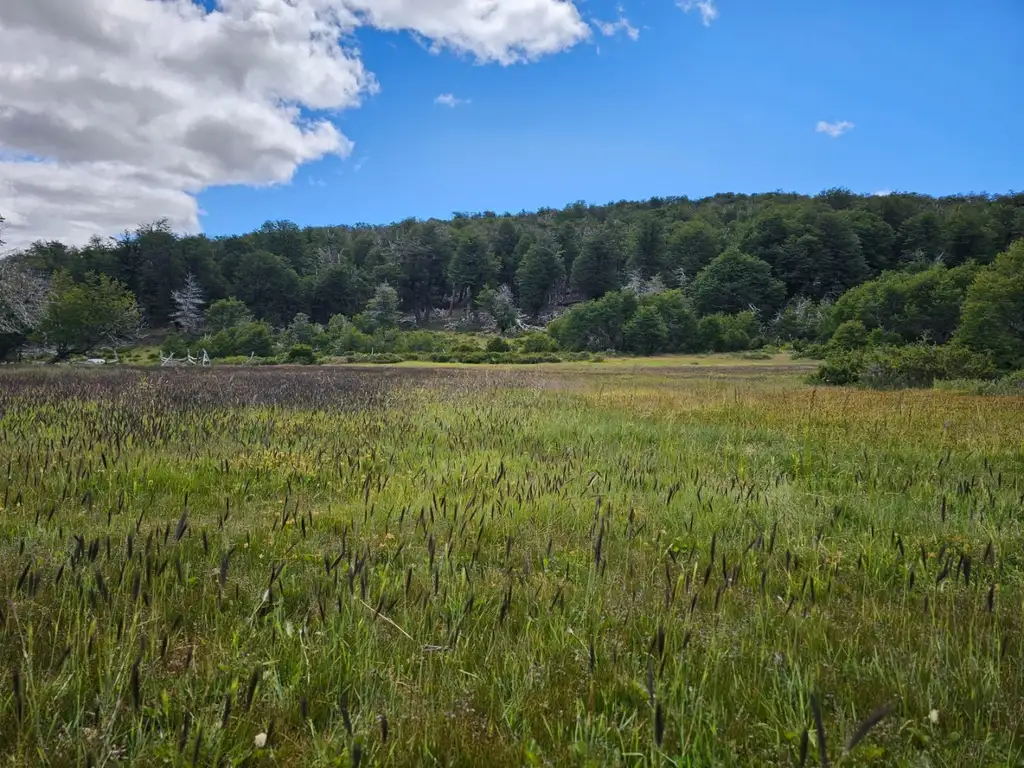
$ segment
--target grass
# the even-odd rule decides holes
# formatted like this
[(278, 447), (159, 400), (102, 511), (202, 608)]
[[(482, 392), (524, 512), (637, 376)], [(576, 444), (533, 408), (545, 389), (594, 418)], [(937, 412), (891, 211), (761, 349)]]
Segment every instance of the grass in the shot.
[(744, 360), (732, 369), (694, 375), (690, 367), (585, 366), (545, 369), (376, 367), (25, 371), (0, 374), (0, 587), (5, 597), (0, 618), (0, 758), (6, 765), (802, 765), (937, 765), (1022, 765), (1024, 646), (1021, 640), (1024, 397), (985, 398), (943, 391), (876, 392), (805, 387), (797, 370)]

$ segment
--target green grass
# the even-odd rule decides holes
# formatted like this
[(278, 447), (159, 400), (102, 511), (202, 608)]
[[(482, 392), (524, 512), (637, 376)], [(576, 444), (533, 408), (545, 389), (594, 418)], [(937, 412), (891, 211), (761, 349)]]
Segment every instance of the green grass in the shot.
[[(691, 366), (582, 365), (532, 369), (376, 367), (25, 371), (0, 375), (0, 608), (0, 760), (9, 765), (318, 765), (420, 765), (798, 765), (805, 732), (809, 765), (820, 761), (811, 696), (819, 703), (827, 755), (832, 765), (1021, 765), (1023, 756), (1022, 525), (1024, 397), (985, 398), (940, 391), (876, 392), (805, 387), (799, 369), (743, 360), (695, 375)], [(849, 755), (843, 748), (859, 723), (887, 702), (894, 708)]]

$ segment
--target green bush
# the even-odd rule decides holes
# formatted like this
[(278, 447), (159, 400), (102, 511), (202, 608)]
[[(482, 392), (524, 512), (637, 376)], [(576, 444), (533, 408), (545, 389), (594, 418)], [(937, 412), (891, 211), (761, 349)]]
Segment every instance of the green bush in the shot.
[(914, 344), (905, 346), (891, 346), (838, 352), (829, 356), (819, 368), (815, 378), (821, 383), (837, 385), (859, 384), (876, 389), (890, 389), (932, 387), (936, 381), (955, 379), (967, 379), (986, 380), (995, 377), (995, 368), (990, 358), (955, 344), (939, 345)]
[(546, 333), (534, 332), (524, 336), (519, 339), (519, 345), (521, 352), (531, 354), (556, 352), (558, 348), (557, 342), (550, 336)]
[(505, 353), (510, 351), (511, 347), (505, 339), (499, 336), (495, 336), (488, 341), (485, 347), (485, 351), (493, 353)]
[(316, 355), (311, 345), (307, 344), (296, 344), (292, 346), (287, 355), (287, 361), (291, 363), (306, 364), (315, 364), (317, 361)]
[(868, 330), (860, 320), (848, 320), (839, 325), (827, 345), (830, 350), (841, 351), (848, 351), (865, 348), (869, 343), (869, 337)]
[(220, 358), (232, 356), (248, 356), (253, 354), (259, 357), (268, 357), (273, 354), (273, 342), (270, 327), (264, 322), (254, 322), (228, 328), (218, 332), (202, 342), (211, 358)]
[(730, 315), (719, 313), (701, 318), (698, 324), (698, 333), (702, 349), (717, 352), (732, 352), (750, 349), (758, 335), (756, 319), (751, 311)]

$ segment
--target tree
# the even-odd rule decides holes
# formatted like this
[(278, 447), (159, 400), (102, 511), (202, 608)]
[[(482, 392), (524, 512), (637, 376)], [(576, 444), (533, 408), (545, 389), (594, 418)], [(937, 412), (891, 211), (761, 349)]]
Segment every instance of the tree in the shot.
[(502, 285), (496, 290), (490, 290), (481, 295), (481, 305), (488, 314), (500, 333), (504, 334), (516, 326), (519, 315), (512, 292), (507, 285)]
[(235, 273), (234, 292), (255, 314), (277, 325), (283, 324), (301, 308), (301, 282), (296, 272), (281, 257), (267, 251), (256, 251), (242, 255)]
[(449, 279), (459, 299), (463, 298), (468, 290), (472, 296), (478, 296), (494, 275), (494, 266), (482, 237), (471, 229), (466, 229), (459, 237), (455, 252), (448, 267)]
[(564, 273), (563, 262), (559, 254), (551, 244), (543, 242), (533, 244), (525, 255), (516, 273), (516, 279), (522, 308), (531, 317), (536, 318), (539, 313), (559, 292), (564, 281)]
[(623, 338), (626, 349), (640, 355), (650, 355), (664, 351), (668, 338), (668, 328), (662, 316), (653, 305), (641, 306), (623, 328)]
[(675, 280), (674, 284), (682, 284), (690, 280), (720, 252), (717, 234), (710, 224), (702, 219), (695, 219), (675, 224), (668, 237), (667, 248), (667, 256), (668, 268)]
[(998, 255), (992, 265), (980, 270), (968, 289), (964, 303), (960, 325), (956, 332), (955, 340), (975, 351), (990, 354), (998, 367), (1007, 369), (1024, 367), (1024, 240), (1018, 240), (1006, 251)]
[(36, 334), (42, 343), (55, 349), (58, 360), (75, 353), (85, 353), (98, 347), (116, 347), (138, 339), (142, 324), (142, 314), (135, 297), (124, 284), (105, 275), (91, 273), (83, 283), (75, 283), (65, 274), (58, 274), (54, 279), (52, 298)]
[(715, 259), (697, 274), (691, 289), (698, 311), (702, 314), (722, 313), (733, 314), (753, 307), (766, 314), (774, 312), (785, 299), (785, 286), (781, 281), (773, 277), (771, 267), (765, 262), (734, 249), (729, 249)]
[(253, 316), (246, 304), (238, 299), (233, 297), (213, 302), (205, 311), (205, 323), (209, 330), (215, 333), (224, 330), (252, 322)]
[(629, 234), (628, 244), (629, 254), (627, 267), (639, 273), (646, 278), (650, 278), (662, 272), (665, 267), (666, 244), (664, 227), (660, 218), (644, 212), (634, 224)]
[(339, 314), (351, 316), (357, 313), (365, 296), (365, 285), (358, 270), (346, 260), (327, 267), (320, 272), (313, 285), (311, 299), (311, 315), (317, 322), (327, 322), (332, 315)]
[(189, 272), (182, 289), (172, 291), (172, 299), (176, 308), (171, 317), (184, 332), (189, 335), (197, 335), (202, 327), (204, 318), (202, 308), (204, 301), (203, 292), (193, 274)]
[(365, 314), (371, 321), (374, 329), (388, 329), (396, 327), (399, 319), (399, 298), (396, 290), (384, 282), (376, 288), (373, 296), (368, 303)]
[(14, 257), (0, 258), (0, 334), (23, 335), (35, 329), (45, 314), (50, 292), (50, 283), (46, 276), (28, 268)]
[(876, 274), (895, 265), (896, 257), (895, 249), (896, 233), (880, 215), (862, 210), (846, 211), (843, 215), (858, 238), (864, 259), (869, 268)]
[(617, 288), (619, 279), (619, 255), (612, 241), (610, 234), (603, 226), (596, 229), (585, 238), (579, 255), (573, 263), (571, 279), (571, 289), (586, 299), (598, 298), (608, 292)]
[(516, 272), (516, 256), (521, 234), (513, 221), (509, 218), (502, 218), (495, 231), (490, 243), (490, 250), (494, 258), (494, 264), (497, 270), (497, 280), (502, 283), (508, 283), (513, 280)]

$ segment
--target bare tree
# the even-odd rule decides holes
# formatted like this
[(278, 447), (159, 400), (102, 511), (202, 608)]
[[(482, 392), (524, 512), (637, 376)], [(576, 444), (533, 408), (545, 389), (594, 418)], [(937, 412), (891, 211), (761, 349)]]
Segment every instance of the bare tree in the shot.
[(171, 316), (183, 331), (190, 335), (197, 335), (202, 327), (204, 318), (202, 306), (205, 302), (201, 287), (193, 274), (189, 272), (184, 287), (180, 290), (172, 291), (172, 298), (177, 309)]
[(26, 334), (38, 326), (46, 310), (50, 294), (50, 282), (46, 277), (27, 268), (12, 257), (0, 259), (0, 333), (15, 334)]

